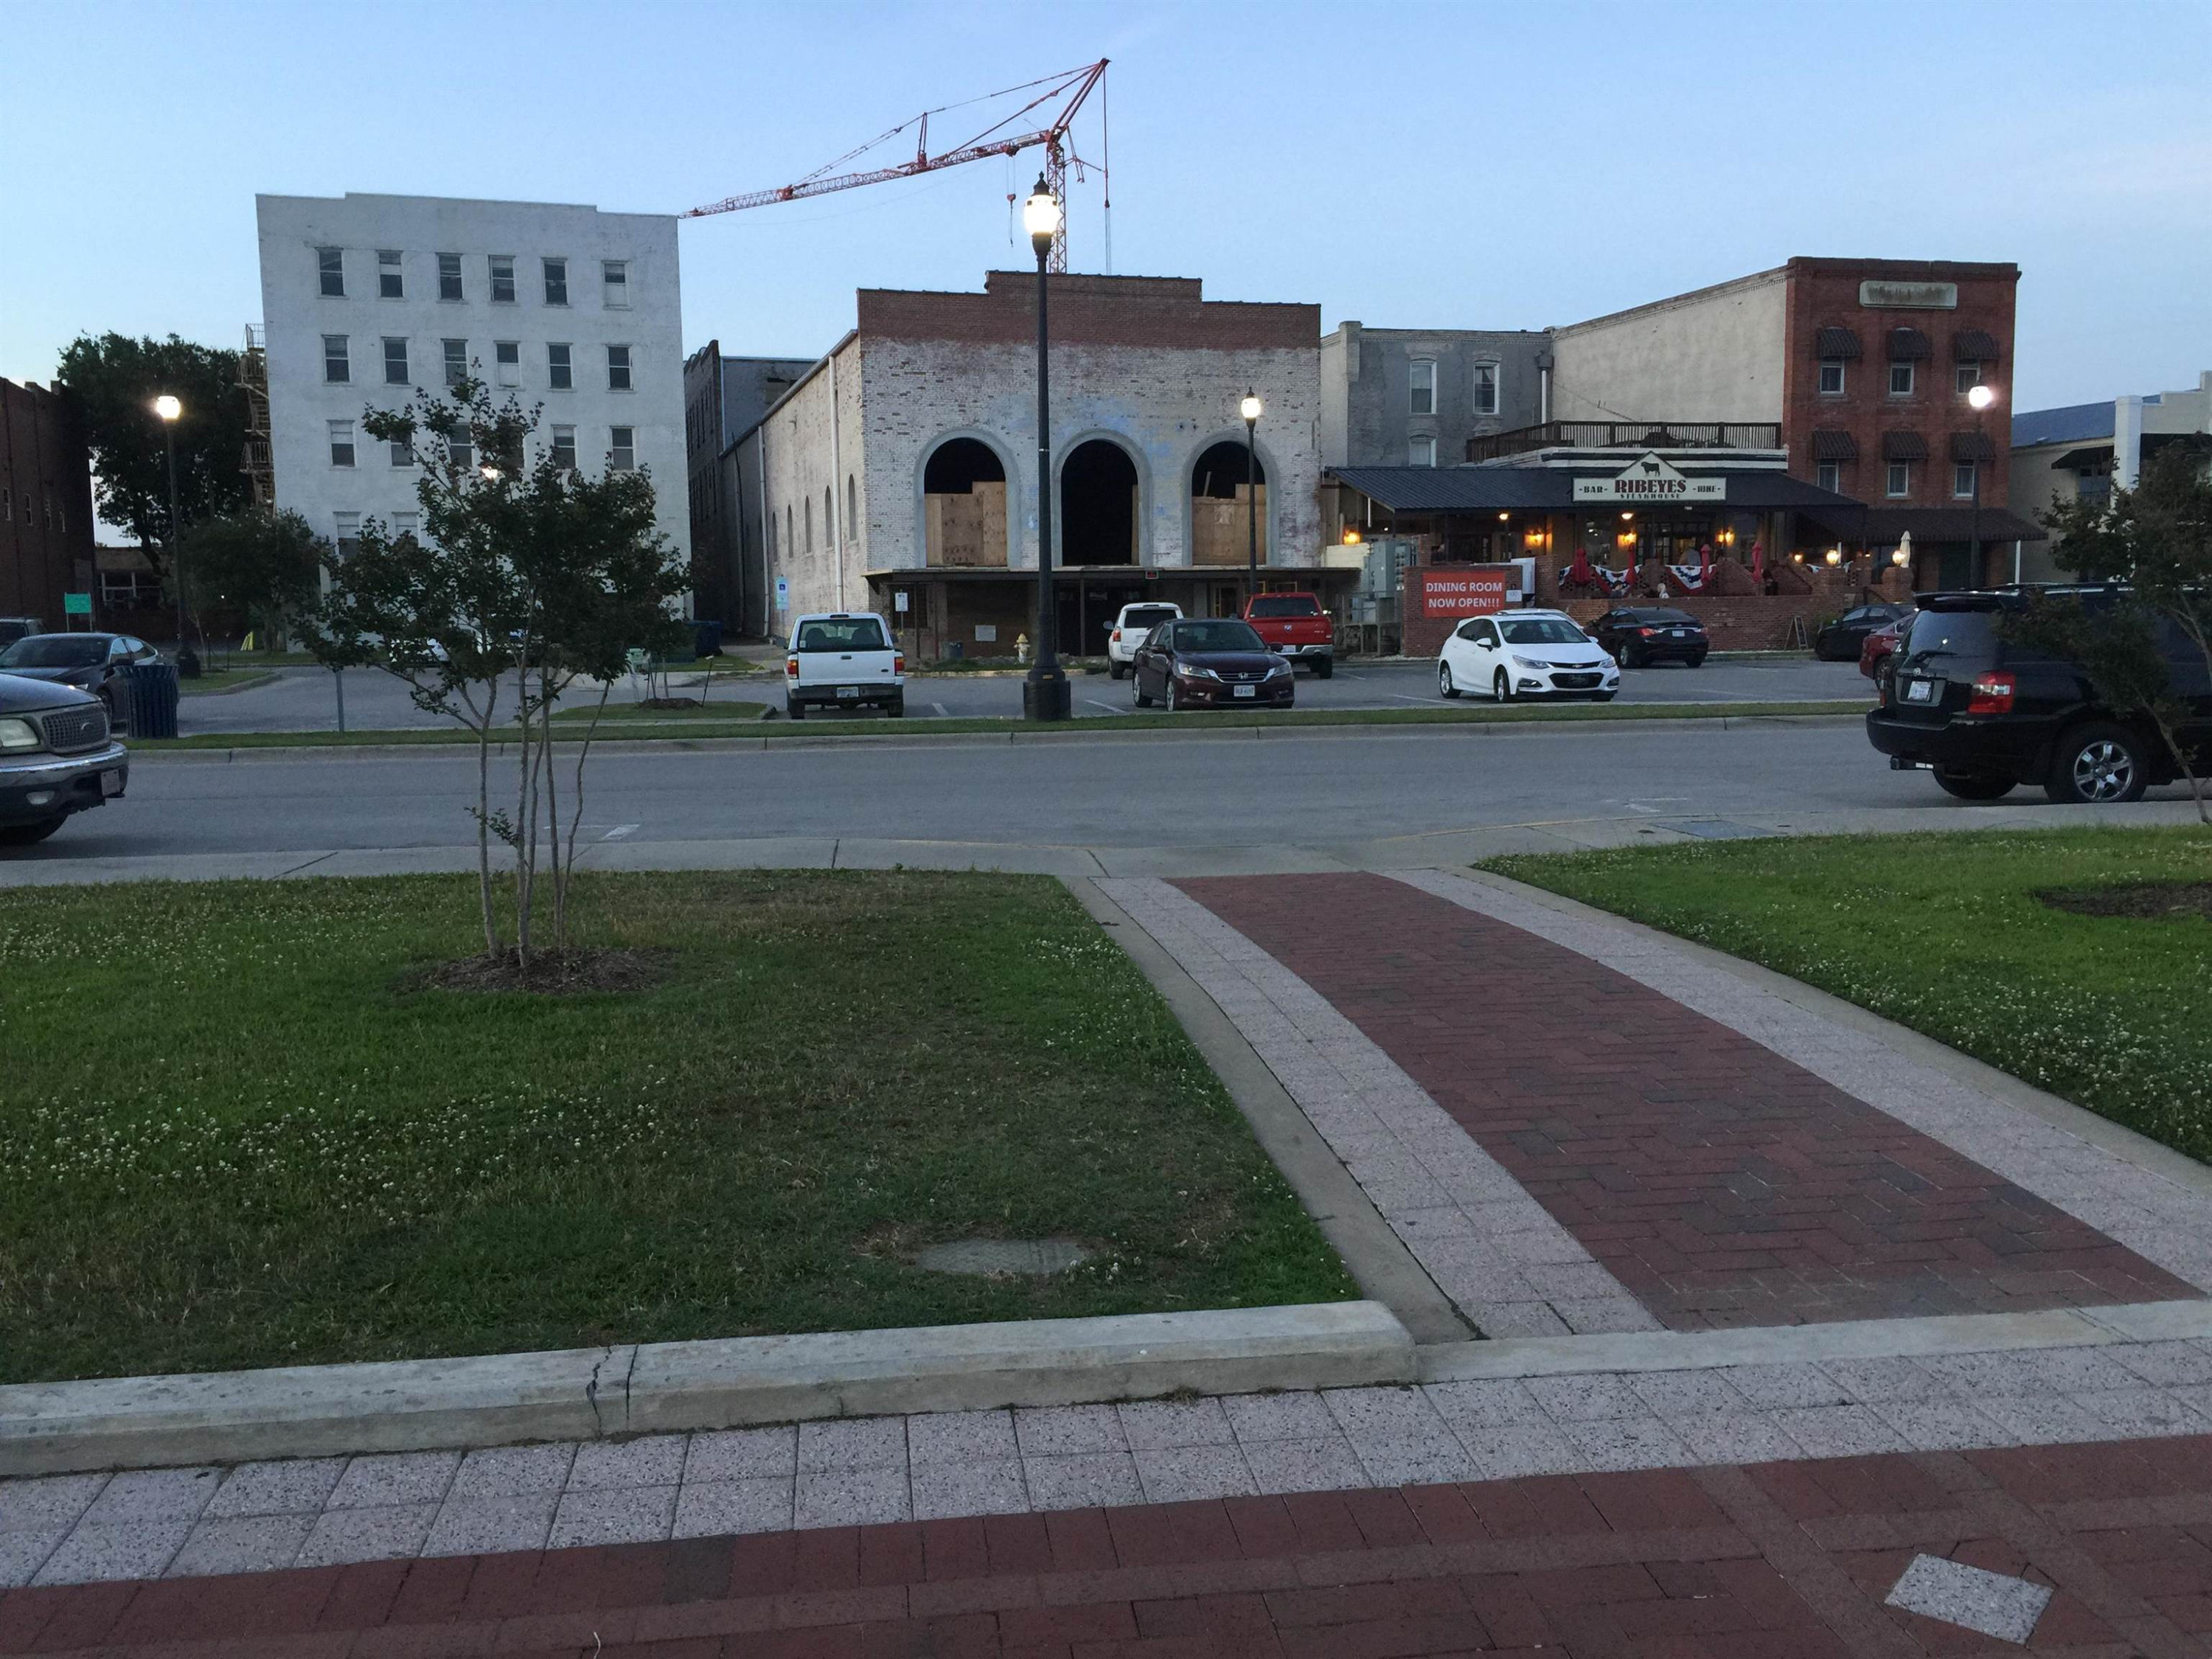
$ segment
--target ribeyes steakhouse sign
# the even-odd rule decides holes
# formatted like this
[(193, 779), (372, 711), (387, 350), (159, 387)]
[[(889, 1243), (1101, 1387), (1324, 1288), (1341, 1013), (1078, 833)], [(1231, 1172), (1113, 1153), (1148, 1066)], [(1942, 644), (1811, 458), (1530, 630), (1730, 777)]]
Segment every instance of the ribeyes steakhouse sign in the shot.
[(1678, 501), (1710, 501), (1725, 500), (1726, 483), (1724, 477), (1686, 477), (1653, 452), (1644, 456), (1618, 474), (1608, 477), (1577, 477), (1573, 482), (1573, 499), (1577, 501), (1626, 501), (1660, 504)]

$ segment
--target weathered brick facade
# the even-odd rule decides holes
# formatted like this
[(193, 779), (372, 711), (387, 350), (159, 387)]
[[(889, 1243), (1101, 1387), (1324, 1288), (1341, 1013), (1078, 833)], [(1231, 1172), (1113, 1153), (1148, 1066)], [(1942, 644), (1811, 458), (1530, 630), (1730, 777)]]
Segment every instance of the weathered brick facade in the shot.
[(63, 592), (90, 591), (94, 588), (94, 516), (88, 448), (72, 404), (60, 395), (39, 386), (0, 380), (0, 616), (37, 617), (48, 630), (64, 629)]

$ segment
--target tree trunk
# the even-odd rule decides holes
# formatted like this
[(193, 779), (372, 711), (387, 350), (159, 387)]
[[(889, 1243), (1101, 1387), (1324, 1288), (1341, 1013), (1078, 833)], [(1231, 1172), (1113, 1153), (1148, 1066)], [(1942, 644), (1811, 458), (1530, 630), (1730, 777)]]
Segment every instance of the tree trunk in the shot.
[(567, 935), (567, 899), (583, 808), (585, 764), (611, 688), (611, 682), (604, 682), (591, 721), (587, 724), (577, 761), (571, 820), (568, 840), (567, 866), (560, 870), (556, 890), (556, 931), (557, 942), (565, 949)]
[(494, 883), (489, 851), (489, 761), (498, 691), (495, 682), (477, 729), (479, 771), (477, 819), (480, 907), (487, 957), (495, 960), (501, 956), (501, 945), (495, 909)]

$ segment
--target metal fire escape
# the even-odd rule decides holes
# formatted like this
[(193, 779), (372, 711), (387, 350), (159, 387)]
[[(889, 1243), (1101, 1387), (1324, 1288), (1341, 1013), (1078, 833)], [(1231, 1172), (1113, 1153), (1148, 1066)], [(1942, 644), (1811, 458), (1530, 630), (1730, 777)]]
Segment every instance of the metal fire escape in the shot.
[(274, 507), (274, 478), (264, 329), (248, 324), (244, 331), (244, 345), (240, 359), (238, 383), (245, 393), (246, 404), (246, 427), (240, 465), (249, 482), (254, 507), (268, 509)]

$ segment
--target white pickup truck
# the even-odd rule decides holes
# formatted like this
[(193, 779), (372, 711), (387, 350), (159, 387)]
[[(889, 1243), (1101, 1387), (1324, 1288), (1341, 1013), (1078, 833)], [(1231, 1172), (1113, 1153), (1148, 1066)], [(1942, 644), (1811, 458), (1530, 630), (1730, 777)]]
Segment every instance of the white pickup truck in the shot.
[(904, 715), (903, 659), (883, 617), (869, 613), (817, 613), (799, 616), (793, 624), (786, 661), (787, 714), (793, 720), (803, 719), (806, 706), (845, 707), (880, 706), (892, 718)]

